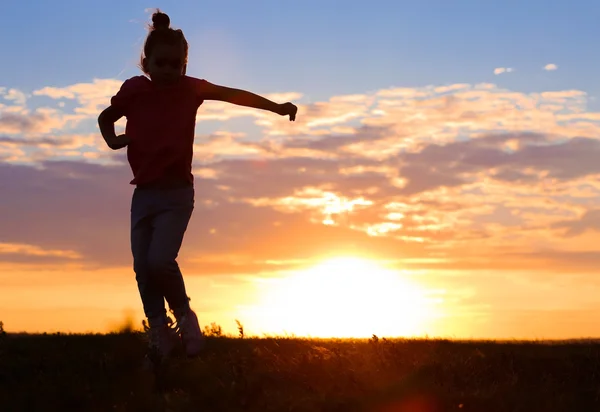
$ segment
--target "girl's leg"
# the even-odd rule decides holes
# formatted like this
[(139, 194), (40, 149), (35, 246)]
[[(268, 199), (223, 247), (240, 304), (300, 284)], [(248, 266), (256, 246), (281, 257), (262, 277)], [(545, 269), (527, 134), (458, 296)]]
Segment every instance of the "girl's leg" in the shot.
[(150, 271), (156, 277), (161, 279), (162, 291), (170, 307), (174, 311), (185, 351), (188, 356), (195, 356), (200, 353), (204, 345), (204, 341), (197, 317), (194, 311), (190, 309), (189, 302), (183, 278), (178, 264), (176, 260), (190, 219), (194, 208), (194, 189), (191, 187), (166, 191), (161, 194), (160, 211), (154, 218), (152, 222), (153, 234), (148, 256)]
[(160, 211), (152, 221), (153, 236), (148, 251), (148, 265), (150, 273), (159, 280), (162, 292), (170, 307), (175, 313), (176, 317), (186, 313), (189, 309), (189, 301), (186, 291), (184, 280), (178, 264), (176, 260), (180, 250), (186, 230), (194, 208), (194, 187), (190, 187), (164, 191), (157, 195), (161, 196)]
[(166, 313), (163, 294), (155, 276), (151, 272), (148, 260), (148, 256), (153, 235), (152, 219), (153, 205), (153, 200), (149, 193), (135, 189), (132, 199), (131, 212), (131, 248), (133, 256), (133, 266), (139, 291), (143, 306), (144, 312), (151, 326), (157, 326), (166, 323)]

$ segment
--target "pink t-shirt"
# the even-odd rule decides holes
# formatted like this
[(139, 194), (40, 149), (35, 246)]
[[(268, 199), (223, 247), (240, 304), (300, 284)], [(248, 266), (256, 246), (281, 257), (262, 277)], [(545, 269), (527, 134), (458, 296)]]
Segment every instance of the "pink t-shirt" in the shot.
[(175, 85), (159, 87), (145, 76), (135, 76), (125, 81), (116, 95), (111, 98), (111, 105), (119, 109), (127, 118), (125, 134), (132, 140), (127, 149), (127, 157), (134, 177), (130, 183), (135, 185), (169, 180), (186, 181), (193, 183), (192, 164), (196, 114), (199, 107), (203, 102), (201, 91), (207, 81), (183, 75)]

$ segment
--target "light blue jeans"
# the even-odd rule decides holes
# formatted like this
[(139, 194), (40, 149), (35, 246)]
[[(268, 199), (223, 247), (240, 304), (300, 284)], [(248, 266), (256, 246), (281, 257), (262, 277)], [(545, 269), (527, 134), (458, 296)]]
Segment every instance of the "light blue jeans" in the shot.
[(143, 188), (136, 187), (132, 196), (131, 211), (131, 247), (133, 258), (133, 266), (144, 312), (151, 326), (166, 322), (165, 298), (176, 316), (186, 313), (189, 308), (189, 301), (181, 271), (176, 260), (190, 219), (194, 208), (194, 186), (169, 189)]

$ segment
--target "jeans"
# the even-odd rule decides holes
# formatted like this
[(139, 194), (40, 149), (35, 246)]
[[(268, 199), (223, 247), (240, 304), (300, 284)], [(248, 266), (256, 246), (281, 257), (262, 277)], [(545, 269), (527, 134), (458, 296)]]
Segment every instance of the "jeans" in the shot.
[(135, 188), (132, 198), (131, 209), (131, 247), (133, 258), (133, 266), (144, 312), (151, 325), (158, 325), (166, 322), (165, 298), (176, 317), (189, 311), (189, 301), (181, 271), (176, 260), (190, 219), (194, 208), (194, 186), (171, 189), (163, 189)]

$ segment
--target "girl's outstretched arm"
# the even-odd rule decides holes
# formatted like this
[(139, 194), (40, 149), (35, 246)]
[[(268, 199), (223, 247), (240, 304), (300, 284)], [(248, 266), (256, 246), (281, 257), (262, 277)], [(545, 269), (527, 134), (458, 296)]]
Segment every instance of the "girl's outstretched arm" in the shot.
[(280, 104), (248, 91), (216, 85), (204, 80), (199, 83), (199, 94), (205, 100), (214, 100), (223, 101), (234, 104), (249, 107), (270, 111), (283, 116), (290, 115), (290, 121), (294, 121), (297, 113), (297, 107), (291, 103)]

